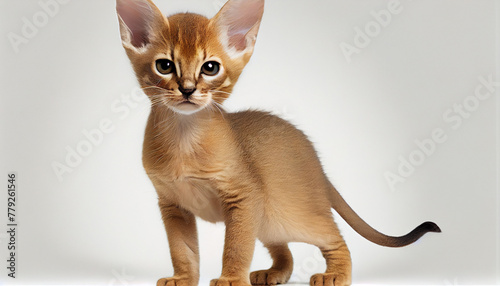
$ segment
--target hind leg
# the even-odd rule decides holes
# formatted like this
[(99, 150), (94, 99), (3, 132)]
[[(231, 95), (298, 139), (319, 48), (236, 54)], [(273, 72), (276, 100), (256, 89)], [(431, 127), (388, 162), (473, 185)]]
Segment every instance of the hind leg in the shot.
[(327, 268), (325, 273), (320, 274), (316, 274), (311, 277), (310, 284), (312, 286), (346, 286), (351, 285), (351, 264), (350, 253), (345, 243), (342, 241), (329, 247), (321, 249), (323, 255), (326, 260)]
[(273, 260), (273, 264), (271, 268), (267, 270), (255, 271), (250, 274), (250, 280), (252, 285), (274, 285), (287, 283), (292, 273), (293, 269), (293, 260), (292, 255), (287, 245), (288, 244), (271, 244), (266, 246), (268, 249)]
[(347, 286), (351, 285), (351, 260), (350, 253), (345, 242), (340, 233), (336, 224), (330, 217), (328, 221), (324, 220), (324, 224), (323, 233), (326, 229), (326, 240), (316, 244), (320, 249), (326, 261), (327, 268), (325, 273), (317, 274), (313, 275), (310, 280), (310, 286)]

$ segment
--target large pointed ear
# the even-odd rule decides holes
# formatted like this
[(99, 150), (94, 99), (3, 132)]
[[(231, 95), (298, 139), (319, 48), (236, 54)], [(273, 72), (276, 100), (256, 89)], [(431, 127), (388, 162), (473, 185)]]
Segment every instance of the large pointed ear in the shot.
[(169, 25), (166, 19), (155, 5), (149, 0), (117, 0), (117, 11), (120, 24), (120, 29), (123, 45), (127, 48), (137, 51), (141, 48), (146, 46), (154, 40), (162, 30), (163, 25)]
[(229, 0), (222, 8), (219, 12), (211, 21), (216, 27), (219, 34), (219, 38), (230, 57), (233, 58), (239, 57), (245, 54), (252, 53), (254, 47), (258, 32), (264, 9), (264, 0)]

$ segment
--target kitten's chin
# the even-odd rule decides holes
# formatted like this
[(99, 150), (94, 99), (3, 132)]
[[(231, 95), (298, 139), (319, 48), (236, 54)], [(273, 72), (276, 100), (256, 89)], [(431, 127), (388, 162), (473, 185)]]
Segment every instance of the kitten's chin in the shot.
[(202, 110), (206, 107), (205, 105), (201, 105), (186, 101), (175, 105), (176, 106), (169, 106), (171, 110), (179, 114), (186, 115), (191, 115), (196, 113)]

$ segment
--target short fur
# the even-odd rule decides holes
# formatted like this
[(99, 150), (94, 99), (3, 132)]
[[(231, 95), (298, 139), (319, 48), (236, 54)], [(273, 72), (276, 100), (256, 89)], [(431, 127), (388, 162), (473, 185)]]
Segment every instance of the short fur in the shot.
[[(326, 177), (313, 146), (304, 134), (288, 122), (266, 112), (250, 111), (231, 113), (224, 111), (220, 106), (229, 95), (252, 54), (264, 7), (264, 0), (230, 0), (212, 20), (192, 13), (176, 14), (166, 19), (150, 0), (116, 0), (123, 43), (141, 86), (152, 102), (151, 112), (146, 128), (143, 152), (143, 164), (157, 191), (160, 208), (167, 233), (174, 270), (173, 277), (159, 279), (157, 286), (196, 286), (199, 279), (199, 254), (195, 215), (210, 222), (224, 221), (226, 229), (222, 276), (211, 282), (211, 286), (224, 286), (273, 285), (287, 282), (292, 273), (293, 259), (287, 244), (291, 242), (304, 242), (319, 246), (327, 262), (326, 272), (312, 276), (310, 284), (316, 286), (351, 285), (351, 261), (349, 251), (332, 217), (332, 207), (361, 235), (377, 244), (394, 247), (403, 246), (413, 242), (429, 231), (439, 232), (439, 228), (434, 223), (426, 222), (404, 237), (389, 237), (378, 232), (369, 226), (349, 207)], [(274, 262), (270, 269), (249, 273), (256, 239), (260, 239), (269, 250)], [(220, 71), (213, 76), (203, 68), (210, 61), (220, 65)], [(156, 60), (167, 61), (175, 67), (162, 74)]]

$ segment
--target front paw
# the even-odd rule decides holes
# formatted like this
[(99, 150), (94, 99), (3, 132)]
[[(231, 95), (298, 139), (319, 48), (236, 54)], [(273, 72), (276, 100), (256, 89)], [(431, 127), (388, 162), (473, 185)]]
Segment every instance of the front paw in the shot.
[(169, 278), (162, 278), (158, 280), (157, 285), (158, 286), (196, 286), (197, 284), (196, 282), (191, 279), (185, 278), (175, 277), (171, 277)]
[(226, 278), (220, 277), (222, 278), (212, 280), (210, 283), (210, 286), (250, 286), (252, 285), (247, 282), (240, 279), (234, 279)]

